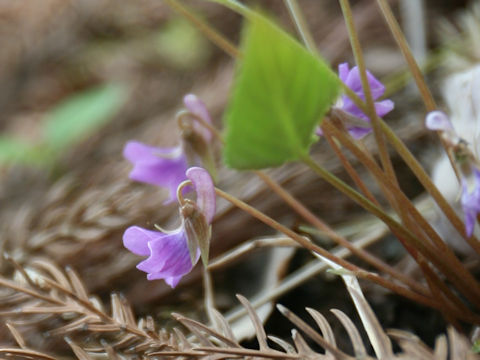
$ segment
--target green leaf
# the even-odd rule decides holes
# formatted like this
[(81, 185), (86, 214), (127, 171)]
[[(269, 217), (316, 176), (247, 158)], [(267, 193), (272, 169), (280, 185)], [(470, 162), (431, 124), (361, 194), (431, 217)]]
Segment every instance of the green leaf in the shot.
[(7, 165), (16, 164), (31, 165), (38, 164), (43, 160), (44, 151), (39, 146), (32, 144), (22, 139), (5, 135), (0, 137), (0, 165), (9, 164)]
[(229, 167), (240, 169), (256, 169), (277, 166), (289, 161), (296, 160), (307, 154), (310, 147), (314, 140), (314, 130), (339, 93), (340, 85), (337, 77), (323, 60), (309, 52), (295, 40), (267, 19), (258, 15), (252, 15), (244, 35), (242, 48), (243, 58), (239, 62), (232, 94), (225, 118), (226, 126), (226, 144), (224, 154), (224, 160)]
[(53, 109), (47, 116), (44, 126), (45, 138), (49, 146), (55, 149), (63, 148), (82, 140), (109, 121), (121, 107), (126, 99), (126, 88), (117, 84), (110, 84), (97, 87), (72, 96), (62, 102)]

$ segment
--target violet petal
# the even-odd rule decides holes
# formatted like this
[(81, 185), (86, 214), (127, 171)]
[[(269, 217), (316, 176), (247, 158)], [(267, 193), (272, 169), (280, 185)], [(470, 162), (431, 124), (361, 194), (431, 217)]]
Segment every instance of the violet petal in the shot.
[(160, 148), (149, 146), (135, 141), (131, 141), (126, 144), (123, 153), (126, 159), (130, 161), (134, 166), (129, 175), (129, 177), (133, 180), (168, 188), (170, 194), (169, 201), (173, 201), (176, 197), (176, 191), (179, 184), (186, 179), (185, 172), (188, 166), (186, 158), (180, 147), (170, 148)]
[(348, 63), (341, 63), (343, 64), (339, 64), (338, 69), (339, 77), (341, 80), (341, 81), (345, 83), (347, 79), (349, 72), (349, 67)]
[(471, 236), (473, 232), (475, 226), (477, 214), (480, 213), (480, 172), (478, 169), (474, 169), (473, 177), (472, 181), (475, 183), (471, 184), (473, 188), (468, 187), (467, 180), (463, 179), (462, 182), (462, 191), (461, 202), (465, 217), (465, 222), (466, 232), (467, 236)]
[(392, 100), (387, 99), (385, 100), (384, 100), (377, 102), (374, 103), (376, 114), (380, 117), (382, 117), (394, 109), (394, 104)]
[(148, 242), (153, 239), (157, 237), (157, 231), (150, 231), (137, 226), (131, 226), (124, 232), (123, 239), (123, 243), (126, 248), (136, 255), (145, 256), (149, 255), (150, 251), (148, 247)]
[(183, 276), (174, 276), (170, 277), (167, 277), (164, 279), (165, 281), (170, 287), (175, 288), (178, 284), (180, 280), (181, 280)]
[(137, 265), (137, 268), (142, 271), (152, 274), (161, 274), (162, 278), (166, 276), (177, 276), (187, 272), (191, 269), (192, 265), (188, 251), (186, 241), (186, 234), (182, 225), (174, 232), (166, 234), (157, 231), (157, 236), (148, 243), (148, 245), (150, 252), (149, 257)]
[(432, 111), (428, 113), (425, 120), (425, 124), (428, 129), (436, 131), (453, 131), (453, 126), (448, 117), (444, 112), (436, 110), (437, 111)]
[(349, 134), (355, 139), (358, 140), (362, 138), (368, 134), (372, 132), (372, 128), (354, 127), (349, 127), (348, 130)]

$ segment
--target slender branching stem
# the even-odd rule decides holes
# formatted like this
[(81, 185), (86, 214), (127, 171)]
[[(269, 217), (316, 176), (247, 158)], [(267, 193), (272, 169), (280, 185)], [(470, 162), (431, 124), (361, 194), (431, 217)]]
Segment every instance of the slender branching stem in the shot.
[(388, 140), (409, 167), (425, 189), (432, 197), (456, 230), (475, 251), (480, 255), (480, 243), (475, 236), (469, 237), (466, 235), (464, 222), (461, 220), (451, 206), (443, 196), (415, 157), (393, 131), (384, 121), (380, 119), (380, 123), (385, 134)]
[[(462, 271), (462, 275), (457, 274), (453, 269), (446, 264), (438, 257), (437, 250), (430, 244), (424, 242), (419, 239), (408, 229), (396, 221), (389, 215), (380, 209), (366, 198), (329, 172), (317, 164), (309, 156), (305, 156), (302, 161), (321, 177), (370, 212), (375, 215), (383, 221), (401, 241), (408, 243), (411, 250), (420, 252), (430, 259), (435, 260), (435, 264), (460, 287), (467, 298), (474, 303), (480, 302), (478, 290), (478, 286), (470, 273), (461, 265), (458, 270)], [(467, 281), (473, 288), (469, 287), (466, 283)]]
[(237, 198), (217, 188), (215, 188), (216, 194), (274, 229), (288, 236), (305, 248), (318, 254), (353, 272), (355, 276), (369, 280), (379, 285), (408, 298), (423, 304), (434, 308), (438, 308), (439, 304), (436, 300), (417, 293), (407, 288), (398, 285), (376, 274), (364, 270), (349, 262), (334, 255), (328, 251), (314, 244), (306, 238), (296, 233), (290, 229), (284, 226), (268, 216)]
[(335, 153), (345, 169), (355, 184), (365, 196), (368, 199), (373, 203), (379, 207), (382, 207), (377, 200), (362, 180), (357, 172), (350, 163), (347, 158), (342, 152), (334, 140), (329, 133), (324, 131), (324, 136), (328, 143)]
[(428, 293), (424, 287), (410, 277), (404, 275), (378, 258), (372, 255), (363, 249), (359, 248), (330, 228), (327, 224), (322, 221), (292, 195), (279, 184), (263, 172), (256, 171), (256, 174), (278, 195), (300, 215), (319, 230), (324, 232), (329, 237), (338, 244), (350, 250), (355, 255), (383, 272), (404, 283), (414, 290), (425, 295)]
[[(461, 288), (472, 301), (477, 298), (480, 291), (478, 284), (473, 277), (458, 259), (453, 252), (442, 240), (432, 227), (424, 218), (398, 186), (397, 184), (391, 183), (374, 161), (350, 140), (346, 134), (336, 128), (328, 122), (325, 122), (324, 127), (325, 131), (331, 133), (359, 159), (359, 161), (367, 167), (378, 182), (386, 188), (390, 190), (392, 195), (396, 196), (397, 202), (401, 207), (402, 213), (409, 214), (417, 224), (412, 224), (407, 216), (404, 218), (411, 231), (414, 231), (417, 227), (425, 232), (432, 241), (432, 242), (422, 244), (430, 250), (426, 253), (422, 251), (422, 253), (449, 277)], [(440, 260), (437, 255), (438, 251), (442, 253), (442, 257)], [(415, 244), (410, 244), (420, 250)], [(416, 257), (414, 253), (411, 252), (412, 256)]]

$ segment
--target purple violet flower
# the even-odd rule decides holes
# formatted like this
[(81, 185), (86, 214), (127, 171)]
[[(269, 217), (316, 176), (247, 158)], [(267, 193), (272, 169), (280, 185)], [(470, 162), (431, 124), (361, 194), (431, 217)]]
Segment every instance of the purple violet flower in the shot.
[[(166, 203), (175, 201), (177, 186), (186, 179), (185, 173), (189, 166), (196, 165), (200, 165), (199, 155), (187, 158), (184, 147), (181, 145), (169, 148), (163, 148), (150, 146), (137, 141), (129, 141), (125, 146), (123, 152), (124, 157), (133, 164), (133, 168), (129, 175), (130, 179), (167, 188), (170, 195)], [(200, 118), (207, 123), (211, 124), (211, 119), (205, 104), (193, 94), (189, 94), (184, 97), (184, 104), (190, 113)], [(203, 139), (207, 144), (212, 140), (212, 134), (205, 127), (195, 121), (193, 124), (195, 130)], [(192, 157), (195, 161), (189, 161)]]
[(470, 180), (470, 184), (464, 177), (462, 180), (462, 191), (461, 202), (465, 217), (465, 222), (466, 232), (467, 236), (471, 236), (473, 232), (477, 218), (478, 213), (480, 213), (480, 171), (476, 168), (474, 168), (473, 173)]
[(449, 118), (444, 112), (436, 110), (428, 113), (425, 120), (425, 124), (428, 129), (435, 131), (439, 131), (441, 136), (445, 141), (448, 148), (452, 153), (455, 160), (455, 165), (460, 175), (462, 188), (461, 201), (465, 219), (465, 230), (467, 236), (472, 236), (480, 209), (480, 171), (477, 166), (477, 162), (470, 150), (467, 143), (459, 137), (454, 128), (452, 123)]
[[(185, 274), (189, 273), (200, 257), (200, 249), (196, 247), (193, 260), (189, 248), (189, 236), (192, 236), (192, 230), (195, 237), (203, 238), (210, 235), (210, 226), (215, 213), (216, 201), (214, 184), (208, 172), (202, 168), (192, 167), (187, 170), (186, 176), (192, 183), (197, 195), (196, 204), (187, 199), (180, 210), (182, 220), (181, 224), (177, 229), (168, 232), (152, 231), (136, 226), (128, 227), (123, 236), (123, 243), (125, 247), (136, 255), (149, 257), (137, 265), (138, 269), (147, 273), (147, 280), (164, 279), (167, 284), (174, 288)], [(185, 225), (189, 220), (190, 215), (198, 221), (189, 223), (193, 225), (188, 230)], [(189, 211), (184, 211), (184, 205), (190, 206)], [(203, 224), (198, 223), (199, 218)], [(198, 229), (194, 224), (199, 224)]]
[(429, 112), (426, 116), (425, 121), (426, 126), (429, 130), (449, 132), (453, 132), (454, 130), (453, 126), (447, 115), (444, 112), (437, 110)]
[[(338, 68), (340, 79), (363, 100), (365, 101), (365, 97), (361, 81), (359, 70), (357, 66), (353, 67), (350, 71), (348, 63), (341, 63)], [(362, 112), (347, 95), (342, 95), (341, 100), (340, 108), (344, 111), (354, 116), (363, 120), (368, 123), (370, 120), (366, 114)], [(367, 72), (367, 77), (373, 99), (376, 100), (382, 96), (385, 90), (385, 86), (368, 71)], [(386, 99), (374, 103), (376, 112), (379, 117), (382, 117), (391, 111), (394, 107), (393, 101)], [(353, 126), (348, 128), (349, 132), (354, 138), (359, 139), (372, 131), (370, 127), (365, 127)]]

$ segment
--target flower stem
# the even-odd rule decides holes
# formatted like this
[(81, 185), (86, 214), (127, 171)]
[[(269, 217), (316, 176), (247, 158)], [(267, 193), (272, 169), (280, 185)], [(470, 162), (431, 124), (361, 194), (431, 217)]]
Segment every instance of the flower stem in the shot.
[(318, 229), (323, 232), (338, 244), (350, 250), (352, 253), (381, 271), (404, 283), (417, 292), (424, 294), (428, 294), (425, 288), (417, 282), (399, 272), (395, 269), (378, 258), (372, 255), (365, 250), (354, 245), (349, 241), (337, 233), (312, 213), (300, 202), (295, 198), (286, 190), (266, 174), (264, 172), (256, 171), (257, 175), (276, 193), (302, 217)]
[(308, 28), (306, 21), (298, 5), (297, 0), (284, 0), (287, 7), (298, 32), (300, 35), (305, 45), (310, 52), (315, 53), (316, 51), (316, 45), (313, 38), (311, 33)]
[(381, 286), (391, 290), (401, 295), (428, 306), (438, 308), (439, 304), (436, 300), (417, 293), (407, 288), (398, 285), (390, 281), (385, 279), (378, 275), (364, 270), (349, 262), (334, 255), (328, 251), (314, 244), (304, 237), (298, 234), (261, 212), (242, 201), (217, 188), (215, 190), (217, 195), (223, 198), (239, 208), (253, 216), (274, 229), (279, 231), (293, 239), (305, 248), (318, 254), (353, 272), (355, 276), (367, 279), (376, 283)]
[[(341, 151), (335, 141), (332, 137), (327, 131), (323, 131), (324, 136), (327, 141), (339, 159), (343, 166), (354, 182), (361, 191), (371, 202), (380, 207), (380, 205), (377, 200), (367, 187), (346, 157)], [(325, 124), (326, 121), (322, 122)]]
[(194, 15), (190, 9), (181, 4), (176, 0), (165, 0), (168, 5), (173, 9), (182, 15), (194, 24), (200, 32), (201, 32), (216, 45), (227, 53), (234, 58), (239, 56), (240, 54), (239, 50), (209, 24), (208, 24), (203, 20), (199, 17)]

